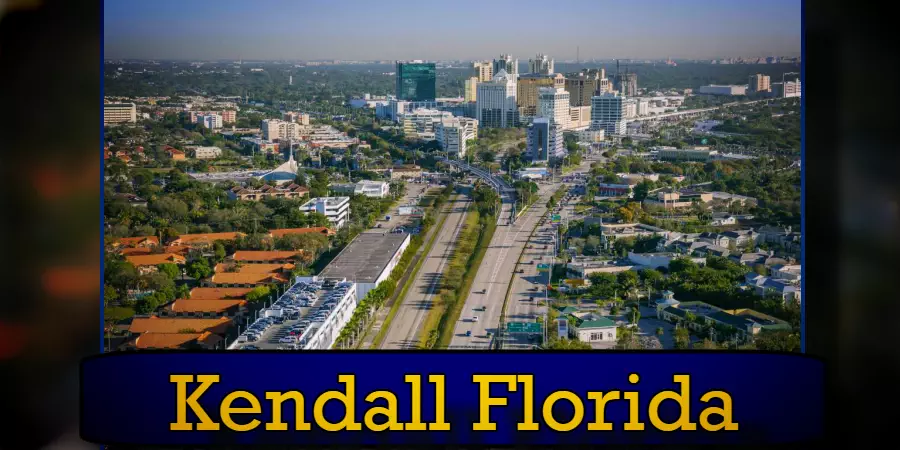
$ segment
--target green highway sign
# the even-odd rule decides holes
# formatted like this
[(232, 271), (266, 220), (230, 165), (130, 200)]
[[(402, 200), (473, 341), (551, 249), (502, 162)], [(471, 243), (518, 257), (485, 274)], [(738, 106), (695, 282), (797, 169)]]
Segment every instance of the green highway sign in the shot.
[(542, 333), (542, 324), (538, 322), (507, 322), (507, 333)]
[(555, 214), (551, 216), (551, 220), (554, 222), (558, 222), (561, 220), (561, 216), (557, 214)]

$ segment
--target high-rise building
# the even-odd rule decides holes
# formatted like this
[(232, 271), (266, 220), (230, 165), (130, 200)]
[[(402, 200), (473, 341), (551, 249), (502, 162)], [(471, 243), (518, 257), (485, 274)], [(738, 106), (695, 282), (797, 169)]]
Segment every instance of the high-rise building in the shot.
[(299, 113), (291, 111), (282, 113), (282, 120), (289, 122), (295, 122), (301, 125), (309, 125), (310, 116), (306, 113)]
[(529, 73), (536, 74), (554, 74), (554, 60), (549, 58), (543, 54), (538, 54), (535, 58), (529, 60)]
[(771, 83), (772, 90), (771, 91), (774, 96), (783, 98), (802, 97), (801, 82), (798, 78), (794, 81), (790, 81)]
[(501, 69), (490, 82), (478, 83), (476, 99), (476, 117), (481, 127), (496, 128), (506, 128), (518, 126), (518, 112), (516, 103), (517, 83), (516, 78)]
[(478, 61), (473, 63), (474, 68), (479, 82), (484, 82), (492, 80), (494, 72), (493, 62), (489, 61)]
[(634, 99), (626, 99), (624, 103), (624, 117), (629, 119), (637, 117), (637, 101)]
[(537, 113), (538, 94), (541, 87), (565, 88), (565, 77), (561, 74), (526, 74), (519, 76), (517, 83), (517, 105), (519, 109), (519, 113), (522, 118), (529, 117), (534, 117)]
[(427, 63), (420, 60), (406, 62), (400, 61), (396, 61), (396, 95), (398, 100), (419, 101), (434, 101), (436, 97), (436, 71), (434, 63)]
[(467, 141), (473, 139), (477, 139), (478, 124), (478, 120), (464, 117), (452, 117), (448, 118), (443, 118), (435, 124), (435, 139), (440, 143), (443, 150), (453, 157), (460, 159), (464, 158), (467, 153)]
[(755, 74), (750, 76), (748, 88), (747, 92), (770, 92), (771, 90), (770, 76), (761, 74)]
[(591, 116), (591, 129), (596, 130), (603, 129), (606, 135), (624, 135), (626, 130), (625, 111), (625, 104), (626, 98), (616, 93), (613, 94), (606, 93), (592, 97)]
[(117, 104), (113, 103), (104, 104), (104, 125), (112, 123), (136, 122), (136, 105), (132, 103)]
[(555, 125), (549, 118), (539, 117), (534, 119), (527, 129), (527, 137), (526, 152), (533, 161), (549, 161), (550, 158), (563, 156), (565, 153), (564, 140), (561, 127)]
[(605, 79), (605, 69), (600, 69), (591, 69), (585, 70), (576, 74), (571, 74), (565, 78), (565, 90), (570, 93), (570, 105), (574, 107), (577, 106), (590, 106), (591, 102), (591, 97), (598, 94), (598, 91), (602, 93), (601, 84), (601, 80), (606, 81), (606, 87), (609, 81)]
[(638, 100), (637, 107), (637, 115), (640, 116), (645, 116), (649, 115), (649, 101), (641, 99), (642, 100)]
[(465, 93), (464, 100), (467, 102), (473, 102), (477, 100), (477, 85), (479, 81), (478, 77), (470, 77), (465, 82)]
[(513, 59), (511, 55), (506, 54), (502, 54), (499, 59), (493, 60), (493, 72), (495, 75), (502, 70), (506, 71), (506, 73), (515, 77), (519, 76), (518, 65), (518, 59)]
[(539, 90), (539, 96), (537, 114), (538, 117), (549, 118), (553, 124), (557, 125), (562, 129), (568, 129), (569, 120), (570, 94), (564, 88), (542, 87)]
[(197, 116), (197, 123), (203, 126), (208, 129), (215, 129), (222, 128), (223, 120), (222, 116), (218, 114), (206, 114)]
[(637, 74), (633, 73), (625, 73), (623, 74), (617, 74), (615, 81), (615, 89), (621, 94), (627, 96), (637, 96)]
[(590, 127), (591, 119), (591, 105), (585, 106), (569, 106), (569, 121), (568, 126), (564, 129), (569, 130), (584, 130)]
[(265, 119), (261, 121), (261, 128), (263, 139), (271, 141), (277, 139), (300, 139), (300, 124), (276, 119)]
[(452, 113), (433, 109), (428, 109), (420, 108), (411, 112), (399, 114), (399, 121), (405, 137), (412, 139), (431, 140), (435, 140), (435, 124), (444, 119), (448, 119), (453, 117)]

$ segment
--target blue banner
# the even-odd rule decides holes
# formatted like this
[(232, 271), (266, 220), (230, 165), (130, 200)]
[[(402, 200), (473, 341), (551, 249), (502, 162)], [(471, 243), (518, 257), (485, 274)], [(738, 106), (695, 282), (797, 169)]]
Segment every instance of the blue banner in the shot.
[(124, 352), (95, 356), (82, 362), (81, 436), (86, 440), (103, 444), (170, 445), (239, 444), (338, 445), (582, 445), (623, 443), (720, 444), (752, 443), (763, 444), (795, 442), (822, 438), (824, 370), (820, 360), (801, 355), (757, 352), (510, 352), (444, 351), (440, 352), (338, 351), (233, 351), (229, 352)]

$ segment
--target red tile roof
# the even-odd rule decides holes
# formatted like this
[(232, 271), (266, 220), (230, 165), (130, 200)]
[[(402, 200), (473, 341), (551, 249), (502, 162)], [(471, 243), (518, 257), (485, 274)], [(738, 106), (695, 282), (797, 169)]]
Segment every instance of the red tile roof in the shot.
[(248, 251), (243, 250), (237, 251), (231, 256), (234, 261), (280, 261), (301, 259), (303, 255), (303, 250), (293, 251)]
[(177, 254), (162, 253), (158, 254), (135, 255), (126, 256), (127, 261), (136, 267), (141, 266), (153, 266), (166, 263), (183, 264), (186, 262), (185, 258)]
[(191, 300), (214, 299), (243, 299), (253, 288), (238, 288), (204, 287), (202, 288), (195, 288), (190, 291), (190, 296)]
[(297, 234), (312, 233), (319, 233), (324, 235), (329, 236), (336, 234), (336, 232), (327, 227), (311, 227), (307, 228), (298, 228), (276, 229), (269, 230), (272, 236), (278, 238), (283, 237), (287, 235)]
[(215, 333), (223, 333), (229, 329), (233, 324), (232, 320), (226, 317), (206, 319), (198, 318), (166, 318), (155, 316), (143, 318), (134, 318), (128, 330), (133, 333), (178, 333), (184, 330), (193, 330), (198, 333), (209, 331)]

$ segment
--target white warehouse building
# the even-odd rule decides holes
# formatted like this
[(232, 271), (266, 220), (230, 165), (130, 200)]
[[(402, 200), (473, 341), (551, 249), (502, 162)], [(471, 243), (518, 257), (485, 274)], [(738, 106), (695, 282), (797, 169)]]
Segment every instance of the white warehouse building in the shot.
[(358, 298), (364, 298), (366, 294), (388, 278), (401, 259), (403, 252), (408, 246), (412, 236), (407, 233), (373, 232), (362, 232), (338, 254), (322, 271), (318, 276), (319, 279), (345, 279), (356, 283)]

